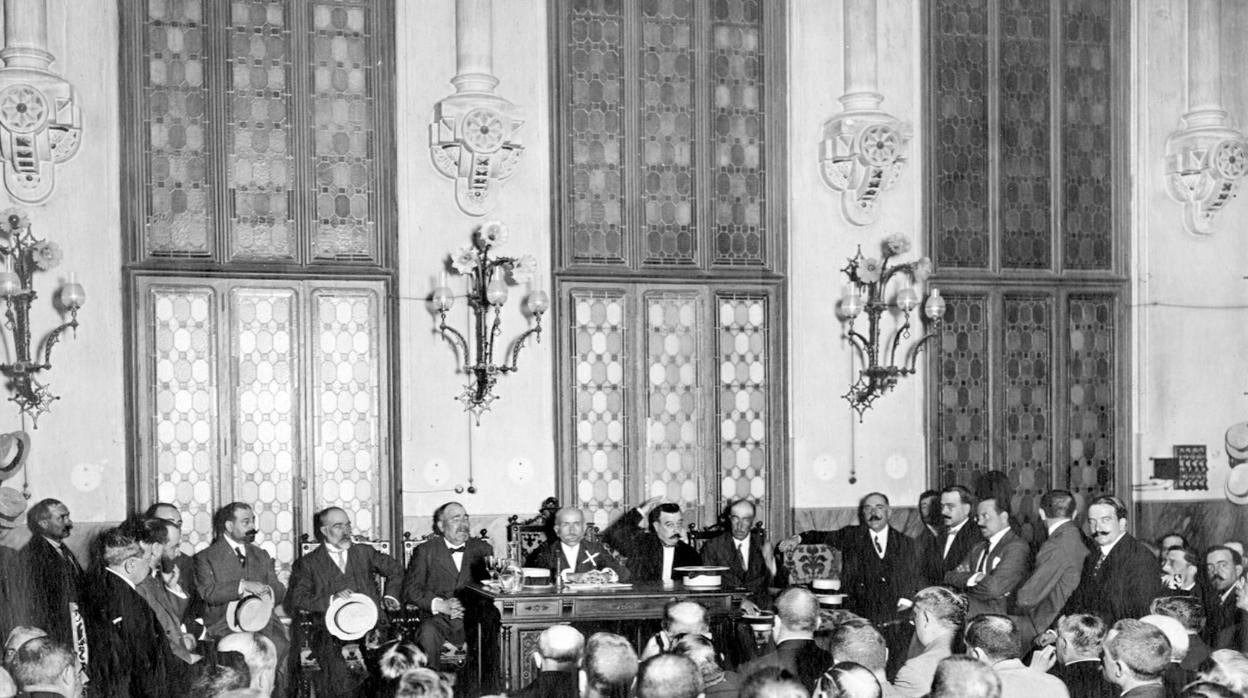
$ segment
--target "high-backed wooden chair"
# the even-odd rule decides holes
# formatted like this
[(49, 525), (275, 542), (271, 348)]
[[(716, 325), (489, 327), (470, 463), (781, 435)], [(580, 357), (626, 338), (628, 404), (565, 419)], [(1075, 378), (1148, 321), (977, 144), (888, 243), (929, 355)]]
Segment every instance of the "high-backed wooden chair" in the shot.
[(509, 516), (507, 530), (507, 556), (520, 564), (543, 544), (555, 539), (554, 518), (560, 507), (559, 500), (554, 497), (548, 497), (543, 502), (537, 515), (521, 520), (519, 515)]

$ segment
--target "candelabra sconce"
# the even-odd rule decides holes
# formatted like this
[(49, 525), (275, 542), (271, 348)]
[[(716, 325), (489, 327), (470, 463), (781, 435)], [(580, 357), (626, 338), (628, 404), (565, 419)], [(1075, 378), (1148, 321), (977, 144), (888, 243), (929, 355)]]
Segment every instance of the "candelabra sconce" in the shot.
[[(845, 295), (840, 301), (840, 313), (849, 324), (847, 332), (849, 339), (859, 352), (865, 364), (857, 380), (843, 396), (858, 413), (860, 421), (876, 399), (894, 388), (901, 377), (915, 374), (917, 357), (925, 344), (937, 334), (947, 305), (937, 288), (930, 288), (922, 313), (928, 324), (928, 331), (906, 350), (903, 361), (898, 365), (897, 356), (902, 340), (910, 337), (912, 313), (920, 306), (920, 296), (915, 286), (926, 281), (932, 270), (931, 259), (924, 257), (914, 262), (889, 265), (892, 258), (910, 251), (910, 241), (897, 233), (885, 239), (882, 245), (882, 259), (864, 258), (860, 248), (842, 271), (850, 281)], [(881, 317), (893, 307), (902, 314), (901, 323), (888, 340), (881, 340)], [(865, 335), (854, 329), (855, 319), (865, 310), (868, 320), (868, 329)], [(890, 302), (885, 296), (891, 281), (900, 274), (902, 284)]]
[(503, 352), (504, 361), (494, 364), (497, 339), (501, 332), (501, 311), (509, 296), (509, 285), (530, 281), (536, 270), (536, 262), (532, 254), (518, 257), (491, 256), (506, 241), (508, 234), (506, 227), (498, 221), (489, 221), (476, 230), (471, 243), (458, 249), (451, 258), (451, 265), (455, 272), (467, 277), (467, 302), (472, 311), (474, 328), (472, 344), (462, 333), (447, 324), (447, 312), (454, 306), (454, 293), (448, 286), (444, 274), (440, 286), (433, 291), (431, 301), (440, 318), (439, 333), (462, 355), (462, 370), (470, 378), (458, 398), (480, 423), (480, 417), (498, 397), (492, 392), (500, 374), (505, 375), (516, 370), (518, 355), (530, 337), (540, 343), (542, 316), (549, 307), (549, 296), (541, 290), (531, 292), (526, 299), (527, 310), (534, 320), (534, 326), (519, 335)]
[(48, 386), (37, 379), (38, 373), (51, 369), (50, 356), (53, 348), (66, 330), (78, 328), (77, 313), (86, 300), (85, 291), (72, 274), (59, 291), (59, 305), (71, 318), (48, 333), (40, 344), (32, 349), (30, 316), (31, 306), (37, 295), (33, 287), (33, 278), (36, 271), (46, 271), (58, 266), (62, 257), (61, 249), (54, 243), (37, 237), (32, 233), (28, 216), (19, 210), (11, 209), (0, 214), (0, 238), (8, 238), (0, 242), (0, 252), (4, 266), (0, 273), (0, 295), (6, 304), (5, 326), (11, 331), (14, 361), (0, 365), (0, 370), (9, 380), (9, 387), (13, 394), (9, 399), (18, 405), (22, 413), (30, 416), (36, 427), (39, 415), (49, 411), (51, 403), (60, 398), (51, 392)]

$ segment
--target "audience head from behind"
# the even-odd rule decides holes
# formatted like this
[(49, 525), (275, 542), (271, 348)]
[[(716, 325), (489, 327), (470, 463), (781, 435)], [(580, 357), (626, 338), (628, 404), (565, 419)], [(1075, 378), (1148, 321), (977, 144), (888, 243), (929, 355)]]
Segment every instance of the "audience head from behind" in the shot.
[(1196, 681), (1185, 686), (1179, 698), (1241, 698), (1242, 694), (1238, 693), (1223, 685), (1208, 681)]
[(1204, 630), (1206, 619), (1204, 607), (1200, 600), (1190, 596), (1177, 595), (1157, 597), (1150, 604), (1150, 613), (1173, 618), (1181, 623), (1189, 635), (1198, 634)]
[(1020, 633), (1015, 623), (1007, 616), (995, 614), (982, 614), (971, 619), (965, 628), (964, 639), (968, 656), (974, 657), (991, 666), (1003, 661), (1020, 657), (1022, 651)]
[(976, 507), (976, 515), (975, 522), (985, 539), (989, 539), (1010, 527), (1010, 508), (1007, 500), (990, 497), (979, 501)]
[(991, 667), (968, 655), (953, 655), (940, 661), (936, 669), (930, 693), (930, 698), (1000, 698), (1002, 691), (1000, 680)]
[(67, 646), (57, 642), (48, 636), (31, 638), (20, 646), (10, 666), (10, 673), (18, 688), (25, 694), (40, 692), (76, 698), (82, 693), (76, 657)]
[(891, 505), (887, 496), (879, 492), (871, 492), (860, 499), (858, 507), (859, 524), (866, 526), (872, 531), (878, 533), (889, 526), (891, 515)]
[(789, 671), (779, 667), (770, 666), (762, 668), (745, 678), (738, 694), (738, 698), (809, 698), (810, 694), (800, 680)]
[(421, 667), (419, 668), (411, 669), (404, 673), (394, 694), (396, 698), (453, 698), (453, 686), (447, 678), (438, 672), (428, 668)]
[(464, 545), (470, 537), (470, 518), (464, 506), (458, 502), (451, 501), (440, 505), (433, 513), (433, 532), (441, 536), (449, 543), (454, 546)]
[(812, 698), (880, 698), (882, 694), (880, 681), (872, 671), (855, 662), (838, 662), (821, 676), (811, 694)]
[(234, 652), (241, 655), (250, 674), (249, 687), (272, 692), (277, 660), (277, 652), (272, 640), (258, 633), (246, 632), (235, 632), (225, 636), (217, 644), (217, 653)]
[(584, 636), (572, 626), (560, 624), (545, 629), (539, 636), (537, 649), (533, 652), (533, 660), (540, 671), (575, 672), (578, 668), (585, 644)]
[(1107, 633), (1103, 642), (1102, 663), (1102, 672), (1107, 681), (1119, 687), (1123, 694), (1139, 685), (1160, 684), (1162, 675), (1171, 658), (1171, 647), (1164, 633), (1155, 626), (1136, 619), (1123, 619), (1114, 624)]
[(49, 498), (40, 501), (30, 507), (27, 513), (27, 523), (32, 534), (36, 533), (54, 541), (60, 542), (69, 537), (73, 528), (73, 522), (68, 508), (58, 500)]
[(831, 632), (828, 648), (835, 663), (852, 663), (864, 667), (878, 678), (883, 677), (889, 656), (887, 644), (881, 633), (870, 623), (863, 619), (851, 619), (838, 624)]
[(941, 513), (940, 501), (941, 493), (935, 490), (926, 490), (919, 496), (918, 508), (921, 520), (927, 526), (934, 529), (939, 529), (943, 524)]
[(1075, 496), (1068, 490), (1055, 489), (1047, 491), (1041, 498), (1038, 509), (1038, 516), (1050, 525), (1057, 521), (1074, 519), (1078, 508), (1078, 502)]
[(959, 485), (953, 485), (942, 490), (940, 496), (940, 510), (942, 524), (948, 529), (952, 529), (965, 523), (973, 513), (975, 504), (974, 497), (968, 489)]
[(48, 636), (47, 632), (39, 628), (31, 626), (16, 626), (9, 633), (5, 641), (3, 663), (6, 668), (10, 667), (11, 663), (16, 655), (19, 648), (28, 641), (35, 638)]
[(183, 528), (183, 519), (179, 509), (173, 504), (165, 502), (156, 502), (149, 506), (144, 514), (145, 518), (153, 519), (152, 518), (164, 520), (172, 523), (179, 528)]
[(951, 643), (965, 624), (969, 600), (965, 596), (943, 586), (933, 586), (922, 589), (915, 594), (913, 610), (915, 631), (914, 635), (924, 648), (930, 647), (939, 642)]
[(1188, 653), (1190, 640), (1188, 634), (1182, 623), (1173, 618), (1158, 614), (1150, 614), (1140, 618), (1140, 620), (1156, 627), (1164, 633), (1171, 647), (1171, 663), (1181, 663)]
[(1124, 503), (1119, 498), (1109, 495), (1102, 495), (1093, 499), (1088, 509), (1088, 524), (1089, 534), (1095, 544), (1103, 548), (1113, 544), (1127, 532), (1127, 509)]
[(648, 514), (649, 525), (661, 544), (668, 547), (675, 546), (680, 539), (685, 529), (683, 513), (678, 504), (669, 502), (664, 502), (653, 507)]
[(352, 527), (348, 514), (341, 507), (331, 506), (318, 511), (314, 516), (314, 530), (316, 540), (326, 545), (345, 551), (351, 544)]
[(1102, 652), (1102, 643), (1107, 630), (1107, 625), (1099, 616), (1088, 614), (1070, 614), (1060, 618), (1057, 625), (1057, 637), (1055, 645), (1056, 658), (1063, 665), (1090, 659), (1099, 660)]
[(787, 640), (811, 639), (818, 628), (820, 619), (818, 602), (813, 593), (806, 589), (798, 587), (789, 587), (776, 598), (776, 614), (773, 620), (773, 639), (777, 645)]
[(674, 654), (660, 654), (641, 663), (638, 671), (636, 693), (636, 698), (697, 698), (703, 694), (703, 684), (702, 677), (695, 664), (688, 658)]
[(578, 546), (584, 537), (586, 529), (584, 512), (580, 509), (575, 507), (562, 507), (555, 515), (554, 529), (557, 536), (562, 544), (571, 547)]
[(223, 535), (239, 545), (255, 542), (257, 531), (255, 523), (254, 511), (250, 505), (240, 502), (232, 502), (223, 506), (216, 511), (213, 518), (214, 534), (219, 537)]
[(630, 696), (639, 665), (636, 652), (626, 638), (612, 633), (600, 632), (590, 636), (585, 645), (583, 661), (579, 675), (581, 694), (584, 698), (626, 698)]
[[(218, 664), (212, 666), (205, 663), (202, 669), (193, 679), (188, 692), (188, 698), (217, 698), (223, 694), (231, 691), (249, 688), (250, 674), (239, 656), (238, 666), (222, 665), (218, 659)], [(237, 653), (225, 653), (226, 657), (238, 657)]]
[(1219, 649), (1212, 652), (1210, 656), (1202, 666), (1199, 675), (1201, 680), (1208, 681), (1222, 685), (1232, 690), (1238, 695), (1248, 695), (1248, 658), (1243, 653), (1230, 649)]
[(684, 634), (676, 637), (673, 642), (669, 651), (675, 655), (686, 657), (695, 664), (701, 677), (704, 690), (721, 683), (725, 680), (725, 670), (720, 666), (718, 653), (711, 641), (703, 635), (697, 634)]
[(730, 503), (725, 512), (724, 520), (733, 538), (737, 540), (745, 540), (751, 535), (757, 518), (757, 511), (755, 503), (748, 499), (739, 499)]
[(684, 634), (700, 634), (709, 637), (710, 631), (706, 608), (699, 603), (692, 601), (672, 601), (665, 604), (662, 625), (671, 638)]
[(1224, 545), (1210, 547), (1205, 553), (1206, 575), (1211, 587), (1220, 593), (1224, 593), (1232, 587), (1244, 572), (1242, 555), (1237, 551)]
[(133, 587), (150, 576), (152, 559), (149, 551), (144, 549), (137, 539), (133, 537), (119, 527), (105, 530), (100, 536), (98, 543), (102, 550), (103, 562), (106, 568), (126, 580)]

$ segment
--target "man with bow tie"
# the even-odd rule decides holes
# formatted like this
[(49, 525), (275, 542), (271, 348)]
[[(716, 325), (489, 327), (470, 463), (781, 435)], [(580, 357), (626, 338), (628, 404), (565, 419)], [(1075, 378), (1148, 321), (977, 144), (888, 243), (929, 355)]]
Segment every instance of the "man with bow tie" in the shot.
[[(311, 640), (313, 651), (319, 662), (326, 670), (316, 695), (339, 696), (358, 695), (367, 676), (363, 671), (352, 671), (343, 656), (344, 643), (327, 631), (323, 618), (332, 600), (360, 593), (367, 595), (379, 608), (389, 612), (400, 611), (399, 597), (404, 571), (402, 565), (395, 559), (366, 544), (354, 545), (351, 538), (351, 523), (346, 511), (338, 507), (328, 507), (314, 515), (314, 530), (321, 545), (296, 560), (293, 566), (287, 603), (289, 611), (301, 611), (319, 615)], [(385, 577), (385, 596), (379, 597), (375, 575)]]
[(585, 529), (584, 514), (579, 508), (565, 507), (557, 512), (555, 519), (556, 540), (544, 542), (525, 559), (525, 566), (550, 569), (555, 579), (565, 570), (578, 573), (604, 569), (613, 569), (620, 581), (627, 581), (631, 573), (601, 544), (584, 539)]
[(441, 655), (444, 644), (461, 645), (468, 639), (464, 621), (474, 622), (474, 618), (467, 618), (464, 600), (465, 588), (471, 582), (479, 582), (489, 577), (486, 559), (493, 555), (493, 547), (483, 540), (470, 538), (470, 519), (464, 507), (457, 502), (447, 502), (434, 511), (434, 534), (415, 548), (405, 574), (402, 589), (402, 602), (418, 609), (421, 621), (416, 644), (427, 656), (429, 668), (441, 670)]

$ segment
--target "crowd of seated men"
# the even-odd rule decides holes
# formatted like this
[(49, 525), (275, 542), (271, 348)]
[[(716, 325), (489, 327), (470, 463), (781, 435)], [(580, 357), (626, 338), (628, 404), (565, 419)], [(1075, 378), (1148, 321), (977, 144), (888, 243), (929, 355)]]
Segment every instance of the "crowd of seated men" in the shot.
[[(1196, 552), (1180, 534), (1164, 536), (1154, 548), (1130, 535), (1125, 504), (1110, 495), (1091, 500), (1083, 527), (1075, 520), (1080, 505), (1070, 491), (1052, 490), (1039, 500), (1045, 536), (1035, 549), (1019, 532), (1006, 495), (954, 486), (920, 497), (924, 529), (913, 538), (894, 527), (888, 496), (874, 492), (860, 500), (858, 524), (833, 531), (807, 531), (772, 544), (757, 534), (755, 505), (744, 499), (725, 508), (722, 533), (696, 548), (685, 541), (681, 508), (654, 498), (617, 518), (598, 541), (586, 539), (585, 513), (569, 506), (554, 513), (553, 538), (532, 551), (525, 564), (574, 573), (610, 569), (621, 579), (640, 582), (677, 581), (686, 565), (724, 566), (724, 585), (743, 591), (743, 615), (773, 614), (769, 639), (760, 646), (751, 632), (714, 636), (706, 609), (690, 598), (676, 598), (664, 609), (663, 628), (639, 647), (615, 634), (555, 625), (541, 633), (534, 654), (536, 677), (507, 696), (637, 696), (641, 698), (715, 696), (1222, 696), (1248, 693), (1248, 582), (1240, 545), (1231, 541)], [(293, 696), (291, 632), (273, 608), (281, 606), (290, 617), (324, 618), (299, 645), (318, 670), (315, 696), (477, 696), (483, 688), (459, 679), (447, 656), (479, 655), (488, 648), (469, 646), (493, 607), (475, 608), (465, 588), (488, 577), (494, 551), (488, 542), (471, 536), (468, 512), (456, 501), (436, 509), (432, 534), (414, 548), (407, 565), (352, 538), (348, 513), (335, 506), (317, 512), (312, 523), (318, 543), (295, 561), (287, 589), (266, 552), (257, 545), (253, 509), (236, 501), (216, 511), (213, 543), (190, 557), (181, 552), (182, 519), (176, 505), (161, 503), (94, 538), (86, 566), (64, 543), (74, 526), (66, 505), (48, 498), (31, 506), (26, 518), (33, 536), (21, 550), (0, 549), (0, 633), (6, 639), (0, 696)], [(826, 544), (841, 551), (843, 604), (833, 613), (810, 588), (775, 588), (776, 556), (804, 544)], [(367, 627), (349, 628), (330, 612), (353, 602), (366, 608)], [(416, 618), (412, 633), (394, 632), (400, 613)]]

